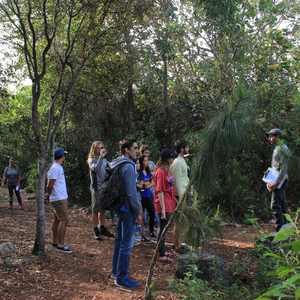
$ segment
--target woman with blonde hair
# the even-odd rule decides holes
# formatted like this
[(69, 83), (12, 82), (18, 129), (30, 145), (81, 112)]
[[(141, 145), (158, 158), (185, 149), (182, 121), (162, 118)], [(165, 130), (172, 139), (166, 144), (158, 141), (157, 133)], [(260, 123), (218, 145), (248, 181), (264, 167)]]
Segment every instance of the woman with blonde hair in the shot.
[(20, 188), (20, 177), (21, 175), (19, 167), (15, 164), (15, 160), (11, 157), (9, 160), (9, 166), (5, 168), (3, 175), (2, 186), (6, 183), (8, 189), (9, 195), (9, 204), (7, 208), (7, 209), (11, 210), (13, 206), (13, 191), (15, 191), (15, 195), (16, 195), (19, 206), (20, 211), (21, 210), (23, 209), (22, 202), (19, 190)]
[[(101, 208), (100, 197), (100, 191), (102, 183), (106, 176), (106, 168), (108, 163), (106, 159), (104, 158), (106, 154), (106, 150), (103, 143), (100, 141), (95, 141), (91, 146), (88, 157), (87, 162), (89, 166), (90, 176), (91, 185), (90, 186), (91, 191), (92, 207), (92, 219), (94, 230), (94, 238), (97, 240), (101, 240), (100, 235), (104, 235), (108, 237), (114, 237), (114, 234), (110, 233), (104, 225), (105, 219), (105, 210)], [(100, 228), (98, 227), (100, 224)]]
[[(158, 223), (157, 240), (158, 241), (165, 227), (168, 223), (170, 218), (171, 213), (174, 211), (176, 204), (174, 189), (174, 179), (170, 172), (170, 167), (177, 155), (175, 152), (167, 148), (162, 150), (160, 155), (160, 159), (154, 169), (154, 179), (155, 197), (154, 199), (156, 212), (158, 213), (159, 219)], [(173, 253), (166, 252), (165, 242), (164, 240), (159, 250), (160, 257), (158, 262), (167, 263), (171, 263), (175, 260), (171, 259), (177, 256), (177, 255)]]

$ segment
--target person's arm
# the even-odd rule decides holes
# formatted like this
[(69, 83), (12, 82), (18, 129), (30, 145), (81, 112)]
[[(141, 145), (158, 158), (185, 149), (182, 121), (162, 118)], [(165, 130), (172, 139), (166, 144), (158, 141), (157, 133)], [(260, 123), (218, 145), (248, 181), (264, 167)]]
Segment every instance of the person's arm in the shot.
[(126, 197), (132, 210), (134, 211), (136, 216), (140, 215), (141, 214), (140, 209), (140, 203), (137, 191), (135, 177), (136, 179), (135, 172), (134, 166), (128, 163), (121, 167), (122, 175), (122, 183), (124, 190), (125, 188)]
[(57, 179), (50, 179), (49, 181), (48, 179), (47, 190), (47, 194), (45, 194), (44, 198), (45, 200), (49, 200), (51, 192), (52, 192), (54, 184), (56, 180)]
[(139, 181), (141, 182), (137, 183), (137, 186), (139, 190), (143, 190), (141, 189), (146, 188), (144, 186), (144, 182), (143, 181)]
[(178, 161), (174, 167), (174, 171), (173, 175), (177, 192), (179, 199), (184, 193), (184, 192), (182, 184), (182, 174), (181, 167), (182, 167), (180, 163)]
[(161, 214), (161, 219), (166, 219), (165, 206), (164, 199), (164, 195), (163, 191), (158, 191), (158, 198), (162, 209)]
[(95, 160), (94, 162), (95, 159), (89, 159), (88, 165), (89, 163), (89, 168), (95, 172), (98, 173), (100, 172), (103, 160), (103, 158), (101, 155), (100, 158), (96, 159), (96, 162)]
[(276, 182), (272, 183), (270, 186), (271, 189), (277, 189), (280, 184), (285, 178), (285, 177), (287, 174), (288, 167), (289, 151), (286, 145), (281, 145), (280, 148), (278, 158), (279, 156), (279, 166), (280, 166), (279, 170), (279, 174), (277, 179)]
[(4, 185), (6, 180), (6, 176), (3, 175), (2, 184), (3, 187)]
[(145, 183), (146, 187), (146, 188), (150, 188), (154, 186), (154, 182), (152, 174), (150, 178), (150, 179), (151, 180)]
[(7, 178), (7, 173), (6, 175), (7, 171), (7, 167), (6, 167), (3, 174), (2, 183), (2, 185), (3, 187)]

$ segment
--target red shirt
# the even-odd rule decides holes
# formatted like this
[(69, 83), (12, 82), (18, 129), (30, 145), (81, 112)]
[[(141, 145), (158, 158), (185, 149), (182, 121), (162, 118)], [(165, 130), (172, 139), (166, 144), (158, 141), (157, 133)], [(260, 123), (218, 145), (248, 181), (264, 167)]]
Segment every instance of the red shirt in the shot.
[(174, 192), (174, 180), (171, 174), (171, 173), (166, 174), (165, 170), (161, 168), (160, 168), (155, 171), (154, 176), (155, 198), (154, 200), (155, 204), (155, 208), (157, 213), (161, 213), (162, 209), (159, 200), (158, 196), (158, 192), (162, 191), (164, 195), (165, 212), (170, 212), (174, 211), (176, 204), (176, 202)]

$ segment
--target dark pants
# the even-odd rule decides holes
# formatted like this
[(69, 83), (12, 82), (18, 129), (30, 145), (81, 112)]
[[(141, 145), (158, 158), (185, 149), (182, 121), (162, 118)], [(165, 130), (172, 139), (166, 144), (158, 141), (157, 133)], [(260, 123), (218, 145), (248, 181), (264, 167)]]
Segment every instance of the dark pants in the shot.
[(15, 191), (15, 196), (16, 194), (17, 200), (19, 205), (22, 205), (22, 201), (21, 199), (19, 190), (16, 190), (16, 185), (8, 185), (7, 188), (8, 186), (9, 198), (9, 205), (12, 206), (13, 204), (13, 191)]
[(272, 193), (270, 206), (273, 213), (275, 217), (276, 225), (275, 229), (277, 230), (275, 231), (279, 231), (282, 226), (287, 223), (287, 221), (284, 215), (285, 214), (287, 213), (286, 194), (286, 190), (290, 181), (286, 180), (285, 181), (280, 189), (275, 189)]
[(142, 205), (144, 213), (146, 208), (147, 211), (149, 216), (149, 230), (150, 232), (154, 232), (154, 224), (155, 212), (154, 205), (151, 199), (152, 198), (142, 198)]
[[(171, 213), (166, 212), (166, 219), (161, 219), (161, 213), (158, 214), (159, 219), (158, 224), (157, 238), (157, 242), (158, 242), (163, 231), (166, 226), (167, 225), (170, 218)], [(162, 244), (159, 250), (160, 257), (164, 257), (165, 255), (166, 250), (165, 245), (165, 240), (163, 240)]]

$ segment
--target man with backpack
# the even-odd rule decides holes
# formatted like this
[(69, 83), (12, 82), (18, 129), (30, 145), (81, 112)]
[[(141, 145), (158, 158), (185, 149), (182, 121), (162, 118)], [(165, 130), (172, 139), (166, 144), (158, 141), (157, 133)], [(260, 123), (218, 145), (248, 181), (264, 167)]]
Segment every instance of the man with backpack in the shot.
[(110, 165), (112, 170), (116, 168), (121, 164), (122, 165), (119, 169), (119, 181), (125, 192), (125, 198), (124, 202), (120, 208), (116, 209), (117, 221), (114, 245), (112, 265), (112, 276), (115, 280), (115, 285), (127, 288), (134, 288), (138, 286), (138, 283), (133, 281), (128, 278), (129, 271), (128, 270), (131, 252), (134, 242), (136, 224), (141, 224), (142, 220), (140, 209), (140, 204), (136, 187), (136, 180), (135, 161), (138, 150), (137, 142), (133, 139), (126, 139), (119, 142), (122, 156), (113, 160)]

